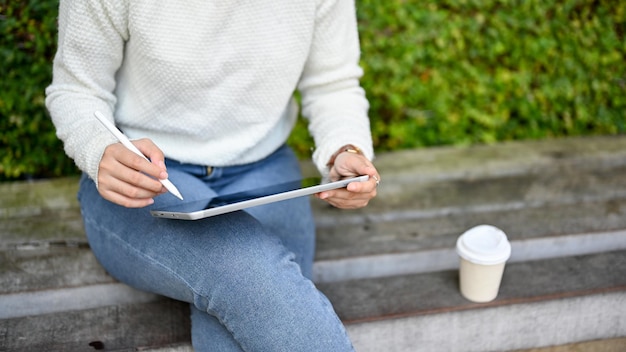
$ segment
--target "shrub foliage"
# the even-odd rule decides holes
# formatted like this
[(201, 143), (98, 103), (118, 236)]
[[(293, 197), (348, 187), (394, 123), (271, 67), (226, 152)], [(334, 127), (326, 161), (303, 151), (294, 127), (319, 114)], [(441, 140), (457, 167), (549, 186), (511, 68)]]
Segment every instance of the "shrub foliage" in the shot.
[(367, 77), (363, 83), (370, 94), (372, 105), (371, 113), (378, 147), (384, 150), (429, 145), (486, 143), (504, 140), (594, 134), (624, 133), (626, 117), (626, 3), (622, 1), (560, 0), (503, 0), (499, 1), (453, 0), (398, 1), (360, 0), (359, 4), (360, 24), (364, 55), (363, 62)]
[(358, 0), (364, 69), (367, 77), (363, 82), (371, 101), (371, 113), (377, 148), (389, 150), (432, 145), (486, 143), (504, 140), (574, 135), (623, 133), (626, 127), (626, 2), (581, 0), (440, 0), (404, 1)]
[[(362, 48), (363, 84), (371, 104), (370, 114), (375, 145), (378, 150), (392, 150), (436, 145), (489, 143), (504, 140), (599, 134), (622, 134), (626, 126), (626, 2), (605, 0), (419, 0), (356, 0)], [(44, 90), (51, 80), (51, 64), (56, 46), (56, 20), (58, 0), (13, 0), (0, 3), (0, 78), (0, 179), (8, 180), (29, 177), (50, 177), (77, 173), (76, 169), (64, 153), (44, 106)], [(312, 143), (306, 132), (306, 121), (300, 120), (289, 142), (303, 156), (309, 156)]]
[(44, 105), (44, 90), (51, 80), (52, 59), (56, 48), (56, 24), (58, 1), (12, 0), (0, 2), (0, 63), (0, 108), (0, 179), (12, 179), (28, 177), (44, 177), (57, 176), (76, 172), (73, 162), (65, 156), (61, 143), (56, 137), (55, 132)]

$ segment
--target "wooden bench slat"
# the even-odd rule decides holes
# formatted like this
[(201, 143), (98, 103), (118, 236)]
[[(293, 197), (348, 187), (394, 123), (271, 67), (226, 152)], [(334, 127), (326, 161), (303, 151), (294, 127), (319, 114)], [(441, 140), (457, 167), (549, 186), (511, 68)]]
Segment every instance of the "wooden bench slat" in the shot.
[(154, 302), (128, 305), (110, 306), (93, 309), (0, 320), (0, 346), (3, 350), (16, 352), (47, 351), (86, 351), (95, 350), (89, 343), (99, 343), (106, 351), (121, 350), (135, 351), (138, 349), (178, 343), (189, 343), (190, 336), (189, 306), (185, 303), (164, 299)]
[(468, 301), (461, 296), (458, 286), (458, 271), (445, 271), (430, 273), (350, 281), (317, 285), (334, 304), (339, 317), (348, 324), (408, 316), (457, 311), (490, 306), (508, 305), (517, 303), (542, 301), (574, 296), (616, 291), (626, 292), (626, 250), (606, 253), (509, 264), (506, 267), (498, 297), (495, 301), (488, 303), (475, 303)]

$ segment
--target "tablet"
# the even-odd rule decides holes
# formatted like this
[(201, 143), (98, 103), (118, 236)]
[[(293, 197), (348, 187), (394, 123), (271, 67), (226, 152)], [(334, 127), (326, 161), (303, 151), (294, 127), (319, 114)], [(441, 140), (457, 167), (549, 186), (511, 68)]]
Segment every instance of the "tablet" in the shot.
[(158, 209), (150, 211), (153, 216), (162, 218), (188, 220), (196, 220), (240, 210), (251, 207), (313, 194), (339, 188), (345, 188), (350, 182), (364, 182), (368, 180), (370, 176), (365, 175), (332, 182), (317, 184), (310, 186), (305, 186), (310, 180), (299, 180), (255, 189), (248, 191), (225, 195), (217, 196), (213, 198), (196, 201), (186, 202), (169, 206), (167, 209)]

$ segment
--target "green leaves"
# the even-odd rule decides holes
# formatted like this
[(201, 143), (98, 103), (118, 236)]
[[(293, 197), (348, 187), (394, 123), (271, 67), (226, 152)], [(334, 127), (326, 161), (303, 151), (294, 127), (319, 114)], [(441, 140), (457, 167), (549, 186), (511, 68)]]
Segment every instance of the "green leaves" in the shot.
[[(363, 53), (362, 60), (366, 73), (362, 82), (372, 103), (371, 114), (378, 149), (447, 144), (487, 143), (501, 140), (587, 134), (624, 133), (626, 98), (626, 41), (626, 4), (620, 2), (551, 0), (545, 1), (470, 1), (454, 0), (409, 2), (401, 1), (360, 0), (357, 4)], [(416, 116), (413, 111), (428, 111), (427, 115)]]
[[(357, 11), (362, 48), (362, 65), (365, 71), (362, 83), (370, 100), (370, 115), (376, 149), (381, 150), (448, 144), (489, 143), (502, 140), (597, 134), (618, 134), (626, 132), (626, 2), (605, 0), (419, 0), (357, 0)], [(43, 104), (44, 90), (51, 80), (52, 59), (56, 48), (56, 23), (58, 0), (14, 0), (0, 5), (0, 117), (0, 180), (27, 176), (48, 177), (78, 172), (65, 155)], [(309, 156), (312, 144), (305, 122), (300, 119), (289, 142), (301, 156)]]
[(64, 155), (62, 144), (55, 136), (55, 132), (44, 105), (44, 90), (51, 80), (52, 59), (56, 48), (56, 24), (58, 1), (14, 0), (0, 5), (0, 60), (3, 64), (0, 71), (0, 132), (0, 180), (30, 177), (45, 177), (56, 176), (77, 172), (71, 160)]

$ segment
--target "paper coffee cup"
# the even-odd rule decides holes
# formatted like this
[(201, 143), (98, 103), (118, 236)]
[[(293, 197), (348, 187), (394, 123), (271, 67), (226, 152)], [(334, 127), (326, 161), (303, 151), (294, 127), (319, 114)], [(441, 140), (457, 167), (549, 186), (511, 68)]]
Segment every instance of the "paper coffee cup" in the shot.
[(496, 227), (488, 225), (479, 225), (463, 233), (458, 239), (456, 245), (457, 252), (460, 257), (460, 266), (459, 277), (461, 294), (469, 300), (476, 302), (488, 302), (493, 300), (497, 297), (506, 261), (511, 257), (511, 246), (505, 233)]

